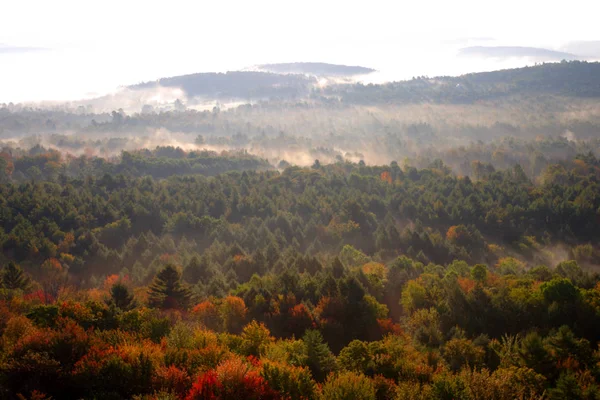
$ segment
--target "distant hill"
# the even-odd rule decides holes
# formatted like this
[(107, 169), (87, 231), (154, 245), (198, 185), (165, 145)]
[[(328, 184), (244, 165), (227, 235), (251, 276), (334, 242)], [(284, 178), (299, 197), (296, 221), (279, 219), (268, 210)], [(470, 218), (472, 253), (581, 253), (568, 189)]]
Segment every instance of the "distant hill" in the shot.
[[(396, 103), (400, 102), (411, 103), (425, 102), (464, 103), (518, 94), (531, 95), (541, 94), (584, 97), (600, 97), (600, 63), (581, 61), (563, 61), (559, 63), (546, 63), (529, 67), (471, 74), (455, 77), (418, 78), (413, 80), (378, 84), (333, 84), (312, 92), (315, 88), (316, 78), (300, 74), (284, 74), (267, 72), (243, 71), (220, 73), (202, 73), (165, 78), (130, 86), (132, 90), (148, 89), (160, 86), (181, 88), (188, 97), (203, 97), (213, 99), (300, 99), (308, 97), (336, 98), (348, 103), (378, 103), (385, 102)], [(347, 67), (354, 71), (363, 67)], [(280, 71), (287, 69), (281, 66)]]
[(576, 54), (593, 59), (600, 59), (600, 39), (595, 41), (575, 41), (565, 44), (562, 48), (563, 51), (576, 53)]
[(129, 86), (132, 90), (148, 89), (160, 86), (181, 88), (188, 97), (201, 96), (216, 99), (229, 99), (233, 98), (246, 99), (255, 99), (276, 97), (285, 98), (301, 97), (307, 94), (315, 79), (300, 74), (286, 75), (265, 72), (247, 71), (234, 71), (225, 73), (199, 73), (158, 79), (157, 81), (145, 82)]
[(582, 57), (569, 53), (542, 48), (530, 47), (508, 46), (475, 46), (471, 47), (466, 47), (459, 50), (459, 56), (466, 56), (477, 57), (500, 58), (523, 57), (533, 58), (540, 61), (550, 61), (571, 60), (581, 59)]
[(347, 103), (414, 103), (427, 102), (450, 103), (466, 103), (515, 95), (549, 95), (583, 97), (600, 97), (600, 63), (580, 61), (565, 61), (558, 63), (547, 63), (529, 67), (471, 74), (455, 77), (420, 78), (411, 80), (377, 85), (339, 85), (327, 87), (322, 91), (325, 96), (335, 96)]
[(360, 66), (352, 66), (323, 63), (313, 62), (298, 62), (294, 63), (286, 63), (266, 64), (258, 65), (257, 68), (264, 71), (285, 74), (304, 74), (320, 76), (348, 76), (363, 75), (375, 72), (375, 70), (373, 69)]

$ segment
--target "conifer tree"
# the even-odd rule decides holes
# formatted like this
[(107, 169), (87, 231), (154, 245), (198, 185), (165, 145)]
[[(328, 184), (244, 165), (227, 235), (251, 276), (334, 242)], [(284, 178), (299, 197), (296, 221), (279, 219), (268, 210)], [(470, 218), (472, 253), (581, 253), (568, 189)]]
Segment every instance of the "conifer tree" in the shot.
[(20, 266), (13, 262), (9, 262), (2, 270), (0, 274), (0, 281), (3, 288), (8, 289), (15, 289), (26, 290), (30, 287), (31, 283), (30, 279), (22, 269)]
[(192, 295), (189, 289), (180, 282), (181, 276), (180, 270), (172, 264), (167, 264), (163, 269), (158, 272), (149, 288), (149, 306), (166, 309), (185, 309), (189, 307)]
[(336, 360), (328, 345), (324, 342), (323, 337), (319, 331), (310, 329), (306, 331), (303, 337), (303, 341), (306, 347), (307, 365), (311, 372), (314, 379), (321, 382), (324, 381), (327, 376), (336, 369)]
[(110, 303), (115, 305), (118, 308), (124, 311), (132, 310), (136, 305), (135, 299), (128, 286), (122, 282), (117, 282), (111, 287), (110, 292), (111, 296)]
[(334, 297), (339, 295), (339, 288), (338, 283), (331, 273), (328, 273), (322, 281), (320, 287), (319, 291), (321, 296), (327, 296)]
[(183, 279), (187, 282), (191, 284), (195, 284), (202, 280), (205, 284), (212, 276), (212, 272), (210, 268), (210, 264), (207, 256), (205, 255), (200, 258), (197, 256), (193, 256), (183, 272)]

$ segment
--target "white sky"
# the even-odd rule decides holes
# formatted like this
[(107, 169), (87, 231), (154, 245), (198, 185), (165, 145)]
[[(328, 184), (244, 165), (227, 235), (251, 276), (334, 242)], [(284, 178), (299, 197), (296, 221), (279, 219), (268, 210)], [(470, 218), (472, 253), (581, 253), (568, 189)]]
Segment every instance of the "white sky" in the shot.
[[(44, 47), (47, 51), (11, 52), (0, 52), (0, 101), (14, 101), (75, 98), (93, 92), (106, 92), (121, 85), (186, 73), (230, 70), (268, 62), (317, 61), (373, 67), (400, 78), (412, 75), (424, 75), (462, 73), (465, 66), (453, 68), (445, 59), (458, 47), (482, 43), (478, 41), (456, 41), (467, 38), (494, 38), (493, 44), (535, 46), (558, 49), (562, 44), (574, 40), (600, 40), (597, 22), (600, 5), (591, 0), (508, 0), (492, 2), (466, 0), (410, 1), (306, 1), (167, 1), (109, 0), (94, 2), (82, 0), (5, 0), (0, 7), (0, 45), (16, 47)], [(471, 65), (474, 70), (486, 67)]]

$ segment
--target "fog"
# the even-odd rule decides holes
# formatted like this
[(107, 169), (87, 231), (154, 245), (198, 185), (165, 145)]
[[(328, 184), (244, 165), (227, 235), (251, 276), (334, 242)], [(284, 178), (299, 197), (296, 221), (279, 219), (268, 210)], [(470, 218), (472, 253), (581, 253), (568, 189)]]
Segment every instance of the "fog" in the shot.
[[(306, 99), (302, 102), (265, 101), (254, 104), (228, 104), (206, 100), (206, 110), (197, 110), (199, 101), (183, 100), (178, 111), (167, 100), (179, 100), (181, 91), (161, 88), (138, 93), (128, 90), (100, 99), (88, 106), (99, 110), (95, 113), (76, 102), (54, 109), (31, 109), (20, 105), (4, 109), (0, 145), (17, 158), (36, 146), (59, 151), (65, 159), (71, 156), (102, 157), (117, 163), (122, 152), (170, 146), (184, 151), (243, 152), (267, 161), (275, 169), (289, 165), (312, 166), (317, 159), (322, 164), (362, 161), (370, 165), (381, 165), (393, 162), (424, 168), (439, 159), (456, 174), (473, 176), (471, 161), (481, 161), (502, 170), (520, 164), (529, 176), (537, 180), (545, 166), (590, 150), (599, 153), (600, 103), (594, 99), (551, 97), (539, 98), (534, 101), (519, 97), (482, 101), (472, 104), (422, 104), (332, 105)], [(154, 100), (157, 108), (143, 112), (134, 110)], [(120, 104), (122, 111), (113, 111)], [(130, 105), (132, 112), (125, 110)]]
[[(464, 56), (463, 48), (478, 46), (518, 46), (529, 43), (519, 40), (476, 38), (424, 38), (416, 35), (409, 37), (376, 37), (364, 38), (353, 41), (335, 37), (323, 38), (321, 47), (316, 47), (307, 42), (286, 45), (283, 51), (272, 52), (270, 48), (257, 48), (255, 52), (249, 53), (241, 50), (238, 43), (220, 47), (212, 43), (199, 54), (182, 50), (179, 44), (173, 48), (140, 48), (135, 57), (131, 56), (129, 48), (109, 47), (50, 49), (27, 52), (0, 52), (0, 62), (3, 66), (3, 72), (0, 76), (0, 102), (14, 102), (71, 101), (109, 98), (116, 95), (123, 95), (123, 86), (165, 77), (202, 72), (221, 72), (252, 69), (254, 65), (269, 63), (307, 61), (315, 61), (369, 67), (378, 72), (351, 79), (367, 83), (378, 83), (410, 79), (416, 76), (444, 76), (520, 67), (546, 61), (558, 61), (552, 54), (533, 55), (508, 53), (501, 56), (491, 56), (479, 54)], [(569, 50), (581, 50), (581, 55), (575, 54), (579, 59), (595, 60), (600, 56), (589, 49), (590, 45), (568, 45), (563, 49), (561, 44), (547, 45), (538, 41), (533, 43), (534, 48), (550, 51)], [(239, 55), (222, 57), (223, 52)], [(125, 98), (123, 108), (128, 106)]]

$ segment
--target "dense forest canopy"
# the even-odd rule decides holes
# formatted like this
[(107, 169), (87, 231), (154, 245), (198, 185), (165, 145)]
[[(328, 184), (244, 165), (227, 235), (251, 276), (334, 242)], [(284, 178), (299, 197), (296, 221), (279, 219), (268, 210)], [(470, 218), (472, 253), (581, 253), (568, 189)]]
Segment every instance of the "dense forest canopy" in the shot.
[[(595, 63), (564, 62), (516, 70), (377, 85), (341, 85), (309, 88), (296, 98), (272, 97), (238, 106), (196, 110), (189, 99), (179, 99), (171, 110), (93, 112), (92, 107), (2, 105), (0, 116), (0, 399), (145, 399), (426, 400), (600, 399), (600, 158), (600, 71)], [(243, 75), (227, 74), (177, 77), (160, 84), (189, 85), (191, 93), (249, 93)], [(309, 84), (310, 78), (256, 73), (259, 80)]]

